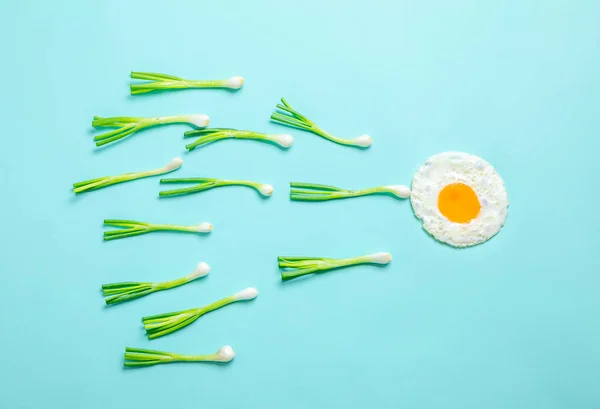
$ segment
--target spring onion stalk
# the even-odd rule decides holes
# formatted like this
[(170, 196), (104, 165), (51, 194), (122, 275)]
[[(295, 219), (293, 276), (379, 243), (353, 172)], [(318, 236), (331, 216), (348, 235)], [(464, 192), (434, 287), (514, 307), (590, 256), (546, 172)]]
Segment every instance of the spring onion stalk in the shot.
[(363, 264), (388, 264), (392, 259), (391, 253), (381, 252), (374, 254), (351, 258), (342, 259), (307, 257), (294, 257), (282, 256), (278, 257), (279, 268), (282, 269), (281, 276), (282, 280), (287, 280), (314, 273), (320, 273), (339, 268)]
[(385, 194), (404, 199), (410, 197), (410, 190), (407, 186), (399, 185), (380, 186), (361, 190), (347, 190), (332, 186), (297, 182), (290, 182), (290, 199), (297, 201), (322, 201), (355, 197), (378, 194)]
[(272, 195), (274, 190), (273, 186), (269, 184), (262, 184), (257, 182), (237, 180), (226, 180), (210, 178), (162, 178), (159, 183), (196, 183), (196, 185), (191, 187), (171, 190), (167, 190), (159, 192), (159, 197), (166, 197), (190, 194), (200, 192), (214, 188), (225, 186), (245, 186), (253, 188), (263, 196), (267, 197)]
[(145, 296), (154, 292), (166, 290), (183, 285), (198, 278), (206, 276), (210, 272), (210, 267), (206, 262), (201, 262), (196, 267), (194, 271), (184, 277), (178, 279), (162, 282), (155, 283), (149, 282), (122, 282), (102, 285), (102, 289), (106, 304), (110, 305), (128, 301)]
[(196, 225), (188, 226), (184, 226), (168, 224), (152, 224), (143, 222), (128, 220), (106, 219), (103, 224), (107, 226), (119, 227), (120, 229), (103, 232), (105, 241), (135, 236), (157, 231), (171, 231), (197, 233), (207, 233), (211, 232), (213, 227), (211, 223), (205, 222)]
[(79, 182), (73, 184), (73, 192), (77, 194), (99, 189), (116, 184), (147, 177), (165, 174), (173, 171), (181, 167), (183, 163), (183, 159), (176, 157), (171, 160), (168, 164), (163, 167), (157, 169), (145, 171), (128, 173), (114, 176), (107, 176)]
[(186, 123), (198, 128), (204, 128), (209, 124), (210, 118), (204, 114), (192, 114), (188, 115), (184, 115), (160, 117), (151, 117), (147, 118), (141, 117), (114, 117), (106, 118), (95, 116), (91, 126), (98, 128), (105, 127), (119, 128), (93, 137), (97, 147), (102, 146), (117, 141), (145, 128), (160, 125), (182, 123)]
[(281, 99), (281, 103), (276, 106), (281, 112), (276, 111), (270, 116), (271, 120), (279, 124), (311, 132), (333, 142), (343, 145), (364, 148), (371, 146), (372, 142), (371, 136), (365, 134), (353, 139), (346, 139), (334, 136), (325, 131), (312, 121), (302, 114), (292, 108), (283, 97)]
[(194, 130), (185, 132), (185, 137), (200, 136), (197, 140), (185, 146), (190, 151), (197, 147), (202, 146), (225, 139), (240, 139), (261, 141), (275, 144), (283, 148), (289, 148), (293, 142), (293, 137), (288, 134), (269, 134), (254, 132), (246, 130), (240, 130), (224, 128), (214, 128), (210, 129)]
[(124, 356), (124, 366), (129, 367), (141, 367), (159, 364), (177, 362), (209, 362), (226, 363), (231, 361), (236, 356), (231, 346), (227, 345), (219, 349), (216, 353), (203, 355), (184, 355), (161, 351), (135, 348), (127, 347)]
[(159, 73), (139, 72), (131, 72), (131, 78), (134, 79), (152, 81), (145, 83), (138, 83), (130, 85), (131, 94), (133, 95), (162, 90), (193, 89), (191, 88), (217, 88), (240, 89), (244, 83), (243, 77), (239, 76), (235, 76), (225, 80), (190, 80), (174, 76)]
[(149, 339), (153, 339), (167, 335), (189, 325), (205, 314), (212, 311), (237, 301), (248, 300), (254, 299), (258, 295), (258, 291), (254, 288), (247, 288), (231, 296), (225, 298), (203, 307), (174, 312), (151, 316), (143, 317), (142, 320), (146, 333)]

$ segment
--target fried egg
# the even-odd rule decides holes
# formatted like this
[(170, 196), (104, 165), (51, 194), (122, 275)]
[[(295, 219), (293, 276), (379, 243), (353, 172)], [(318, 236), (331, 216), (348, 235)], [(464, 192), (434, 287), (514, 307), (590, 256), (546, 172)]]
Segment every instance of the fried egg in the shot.
[(445, 152), (430, 157), (417, 171), (412, 181), (411, 204), (416, 217), (422, 221), (423, 228), (437, 240), (456, 247), (472, 246), (486, 241), (499, 232), (505, 222), (509, 203), (503, 180), (489, 163), (479, 157), (461, 152)]

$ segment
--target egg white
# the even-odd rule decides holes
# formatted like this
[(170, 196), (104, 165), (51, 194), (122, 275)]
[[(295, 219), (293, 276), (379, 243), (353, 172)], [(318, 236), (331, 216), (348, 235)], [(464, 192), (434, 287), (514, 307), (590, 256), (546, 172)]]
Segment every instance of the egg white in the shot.
[[(507, 193), (502, 179), (488, 162), (476, 156), (461, 152), (445, 152), (430, 157), (417, 171), (412, 181), (411, 204), (416, 217), (422, 221), (423, 228), (437, 240), (456, 247), (472, 246), (486, 241), (498, 233), (504, 224), (507, 216), (508, 202)], [(478, 215), (468, 223), (456, 223), (449, 220), (438, 209), (438, 198), (441, 190), (448, 185), (455, 183), (462, 183), (472, 188), (480, 203), (481, 209)]]

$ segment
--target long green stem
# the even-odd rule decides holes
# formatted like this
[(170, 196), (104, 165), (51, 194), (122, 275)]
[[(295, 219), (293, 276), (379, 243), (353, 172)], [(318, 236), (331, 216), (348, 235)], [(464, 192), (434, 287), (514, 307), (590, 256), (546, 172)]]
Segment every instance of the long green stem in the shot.
[(157, 231), (191, 232), (189, 233), (207, 233), (211, 232), (213, 227), (211, 223), (204, 222), (196, 225), (186, 226), (167, 224), (153, 224), (130, 220), (106, 219), (103, 224), (107, 226), (120, 227), (116, 230), (104, 231), (104, 239), (105, 241), (129, 237)]
[(399, 185), (393, 185), (381, 186), (359, 190), (348, 190), (332, 186), (308, 183), (290, 182), (290, 199), (297, 201), (323, 201), (363, 196), (370, 195), (384, 194), (404, 199), (410, 197), (410, 190), (407, 186)]
[(159, 183), (184, 184), (194, 183), (197, 185), (189, 187), (177, 189), (167, 190), (159, 192), (159, 197), (165, 197), (183, 195), (196, 193), (219, 187), (228, 186), (246, 186), (254, 189), (264, 196), (271, 196), (274, 190), (272, 186), (268, 184), (263, 184), (256, 182), (240, 180), (227, 180), (211, 178), (162, 178)]
[(144, 72), (131, 72), (131, 78), (134, 79), (151, 81), (152, 82), (130, 84), (130, 90), (132, 95), (147, 93), (154, 91), (171, 90), (199, 88), (217, 88), (238, 89), (242, 87), (244, 83), (244, 79), (240, 76), (236, 76), (223, 80), (190, 80), (165, 74)]
[(193, 114), (189, 115), (184, 115), (160, 117), (151, 117), (147, 118), (139, 117), (114, 117), (106, 118), (95, 116), (92, 122), (92, 126), (96, 128), (105, 127), (113, 127), (118, 129), (101, 134), (94, 137), (97, 147), (105, 145), (122, 139), (138, 131), (153, 126), (180, 123), (184, 123), (189, 124), (197, 128), (201, 128), (205, 127), (209, 124), (210, 120), (208, 116), (203, 114)]
[(228, 139), (253, 140), (276, 144), (277, 145), (283, 148), (287, 148), (291, 146), (293, 142), (293, 136), (286, 134), (269, 134), (261, 133), (245, 130), (240, 130), (225, 128), (213, 128), (211, 129), (194, 130), (185, 132), (185, 137), (200, 136), (197, 140), (185, 146), (190, 151), (196, 148), (222, 140)]
[(280, 111), (275, 111), (271, 116), (271, 120), (279, 124), (307, 131), (320, 136), (328, 140), (341, 145), (366, 148), (372, 145), (372, 138), (367, 134), (351, 139), (340, 138), (329, 133), (324, 130), (311, 120), (304, 115), (292, 108), (290, 104), (283, 98), (281, 98), (281, 103), (276, 105), (276, 108)]
[(320, 273), (339, 268), (363, 264), (387, 264), (391, 261), (392, 257), (390, 253), (377, 253), (358, 257), (340, 259), (311, 257), (278, 256), (278, 264), (280, 269), (282, 269), (281, 276), (283, 281), (314, 273)]
[(203, 307), (168, 313), (151, 316), (143, 317), (142, 320), (146, 333), (149, 339), (153, 339), (170, 334), (192, 323), (205, 314), (237, 301), (246, 300), (250, 300), (254, 298), (258, 295), (258, 291), (254, 288), (247, 288), (233, 295), (212, 303)]
[(77, 194), (99, 189), (116, 184), (143, 178), (165, 174), (173, 171), (182, 166), (183, 162), (182, 158), (176, 157), (171, 160), (168, 164), (160, 168), (146, 171), (128, 173), (114, 176), (106, 176), (75, 183), (73, 185), (73, 192)]
[(236, 356), (231, 346), (227, 345), (220, 348), (216, 353), (200, 355), (185, 355), (162, 351), (136, 348), (127, 347), (124, 356), (124, 366), (129, 367), (139, 367), (148, 366), (165, 363), (182, 362), (211, 362), (224, 363), (229, 362)]
[(196, 267), (194, 271), (184, 277), (168, 281), (155, 283), (149, 282), (123, 282), (107, 284), (102, 285), (102, 289), (106, 304), (110, 305), (132, 300), (159, 291), (163, 291), (183, 285), (200, 277), (206, 276), (211, 269), (207, 263), (201, 262)]

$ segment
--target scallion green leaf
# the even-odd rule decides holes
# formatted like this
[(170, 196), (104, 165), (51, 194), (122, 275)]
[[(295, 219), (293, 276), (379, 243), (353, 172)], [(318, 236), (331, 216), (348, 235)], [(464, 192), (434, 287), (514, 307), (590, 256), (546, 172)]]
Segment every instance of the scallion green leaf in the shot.
[(281, 275), (281, 279), (285, 281), (305, 275), (315, 273), (320, 273), (339, 268), (363, 264), (387, 264), (391, 261), (392, 257), (390, 253), (382, 252), (369, 255), (351, 258), (342, 259), (311, 257), (283, 256), (278, 257), (278, 264), (280, 269), (282, 269)]
[(146, 128), (158, 125), (162, 125), (180, 123), (184, 123), (189, 124), (197, 128), (203, 128), (209, 125), (210, 119), (206, 114), (193, 114), (186, 115), (159, 117), (152, 117), (148, 118), (140, 117), (114, 117), (106, 118), (95, 116), (92, 125), (94, 128), (107, 127), (119, 128), (93, 137), (97, 147), (105, 145), (122, 139), (136, 132)]
[(211, 223), (205, 222), (196, 225), (186, 226), (167, 224), (154, 224), (130, 220), (106, 219), (103, 224), (107, 226), (120, 227), (116, 230), (104, 231), (104, 238), (105, 241), (135, 236), (157, 231), (170, 231), (179, 232), (202, 233), (207, 233), (211, 232), (213, 227)]
[(225, 139), (238, 139), (262, 141), (275, 144), (283, 148), (287, 148), (291, 146), (293, 142), (293, 136), (286, 134), (269, 134), (261, 133), (245, 130), (241, 130), (222, 128), (214, 128), (210, 129), (194, 130), (185, 132), (185, 137), (200, 136), (197, 140), (185, 146), (190, 151), (196, 148)]
[(110, 305), (133, 300), (158, 291), (162, 291), (183, 285), (198, 278), (206, 276), (210, 272), (210, 267), (206, 262), (201, 262), (196, 267), (193, 272), (181, 278), (168, 281), (155, 283), (149, 282), (123, 282), (107, 284), (102, 285), (102, 289), (106, 304)]
[(127, 347), (124, 356), (124, 366), (129, 367), (142, 367), (165, 363), (182, 362), (209, 362), (226, 363), (231, 361), (236, 356), (231, 346), (227, 345), (220, 348), (216, 353), (203, 355), (185, 355), (153, 350)]
[(203, 307), (168, 313), (151, 316), (143, 317), (142, 320), (148, 338), (152, 339), (167, 335), (189, 325), (205, 314), (212, 311), (237, 301), (248, 300), (254, 299), (258, 295), (258, 291), (254, 288), (247, 288), (231, 296), (225, 298)]
[(171, 190), (167, 190), (159, 192), (159, 197), (165, 197), (183, 195), (201, 192), (214, 188), (226, 186), (245, 186), (253, 188), (263, 196), (271, 196), (274, 190), (272, 185), (268, 184), (262, 184), (257, 182), (238, 180), (226, 180), (211, 178), (162, 178), (159, 183), (169, 183), (173, 184), (186, 183), (195, 183), (196, 185), (191, 187)]
[(364, 148), (371, 146), (372, 142), (371, 136), (365, 134), (353, 139), (346, 139), (334, 136), (325, 131), (312, 121), (302, 114), (291, 107), (284, 98), (281, 98), (281, 104), (277, 104), (276, 108), (280, 111), (275, 111), (271, 116), (271, 120), (279, 124), (299, 129), (313, 133), (333, 142), (343, 145)]
[(296, 201), (323, 201), (371, 195), (383, 194), (392, 196), (403, 199), (410, 197), (410, 190), (407, 186), (399, 185), (390, 185), (358, 190), (348, 190), (332, 186), (308, 183), (290, 182), (290, 199)]
[(157, 169), (146, 171), (129, 173), (113, 176), (107, 176), (79, 182), (73, 184), (73, 192), (77, 194), (99, 189), (116, 184), (147, 177), (165, 174), (173, 171), (182, 166), (183, 162), (182, 158), (176, 157), (171, 160), (167, 165)]
[(235, 76), (225, 80), (190, 80), (174, 76), (159, 73), (137, 72), (131, 72), (131, 78), (134, 79), (151, 81), (152, 82), (130, 84), (130, 90), (132, 95), (147, 93), (154, 91), (174, 90), (198, 88), (217, 88), (240, 89), (244, 83), (243, 77), (239, 76)]

